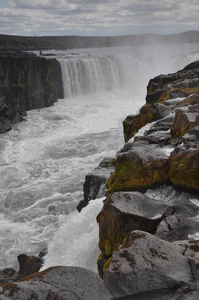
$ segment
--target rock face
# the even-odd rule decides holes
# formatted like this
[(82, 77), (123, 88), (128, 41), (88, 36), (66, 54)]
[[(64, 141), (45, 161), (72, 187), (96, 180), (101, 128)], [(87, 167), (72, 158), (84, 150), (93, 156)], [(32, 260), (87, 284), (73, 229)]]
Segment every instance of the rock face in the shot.
[(80, 202), (77, 207), (78, 211), (82, 211), (80, 210), (87, 205), (91, 199), (93, 200), (97, 198), (106, 196), (107, 194), (107, 189), (106, 185), (108, 180), (110, 176), (110, 173), (114, 171), (114, 167), (113, 163), (112, 158), (104, 158), (97, 168), (96, 167), (93, 171), (86, 175), (84, 184), (83, 188), (84, 192), (84, 200), (80, 201)]
[(121, 191), (125, 191), (136, 190), (143, 191), (152, 186), (166, 183), (168, 179), (168, 174), (169, 168), (167, 158), (165, 154), (156, 147), (150, 146), (140, 142), (141, 143), (135, 143), (129, 144), (117, 153), (117, 159), (115, 163), (116, 167), (115, 173), (112, 173), (110, 179), (108, 183), (108, 188), (109, 192)]
[[(114, 163), (115, 169), (107, 183), (108, 191), (108, 196), (101, 211), (97, 217), (99, 225), (99, 245), (101, 252), (98, 261), (99, 274), (104, 278), (107, 287), (111, 292), (114, 299), (159, 300), (174, 300), (178, 299), (189, 300), (196, 300), (199, 296), (198, 280), (199, 250), (198, 241), (189, 241), (199, 230), (199, 224), (198, 220), (199, 208), (189, 200), (187, 191), (195, 195), (198, 204), (199, 181), (199, 61), (189, 65), (182, 70), (172, 74), (158, 76), (150, 80), (147, 90), (146, 105), (141, 108), (140, 113), (136, 116), (128, 116), (124, 122), (124, 135), (126, 143), (122, 149), (117, 152)], [(152, 199), (140, 193), (151, 189), (150, 195), (153, 195), (153, 187), (164, 186), (164, 191), (167, 185), (175, 189), (175, 195), (172, 200), (170, 193), (168, 200), (161, 194), (158, 200)]]
[[(141, 108), (140, 113), (136, 116), (127, 117), (123, 124), (124, 130), (125, 141), (127, 141), (137, 133), (139, 129), (146, 125), (147, 123), (151, 123), (151, 127), (145, 131), (145, 135), (141, 137), (137, 136), (132, 143), (132, 141), (127, 142), (122, 150), (117, 153), (117, 158), (115, 162), (115, 172), (111, 174), (108, 184), (109, 193), (117, 191), (122, 191), (137, 190), (142, 191), (155, 186), (172, 183), (175, 187), (194, 192), (199, 192), (199, 182), (198, 173), (199, 167), (198, 163), (199, 159), (198, 155), (199, 147), (198, 141), (199, 113), (199, 63), (193, 63), (177, 73), (166, 75), (161, 75), (156, 77), (150, 81), (147, 89), (148, 93), (146, 98), (147, 104)], [(175, 149), (170, 156), (162, 151), (165, 145), (169, 145)]]
[(184, 249), (179, 246), (177, 247), (154, 236), (141, 231), (133, 231), (128, 236), (118, 251), (113, 254), (110, 264), (106, 271), (105, 278), (105, 283), (115, 299), (122, 297), (129, 297), (141, 293), (145, 294), (156, 291), (160, 292), (166, 290), (181, 290), (186, 291), (191, 290), (196, 283), (197, 278), (195, 265), (193, 261), (183, 255)]
[(55, 59), (45, 59), (32, 54), (24, 53), (5, 53), (0, 55), (0, 113), (2, 113), (0, 122), (2, 128), (0, 132), (4, 132), (10, 129), (9, 121), (16, 119), (16, 116), (21, 112), (37, 108), (47, 107), (52, 105), (56, 102), (58, 98), (63, 98), (63, 91), (61, 69), (59, 62)]
[(14, 283), (10, 283), (4, 282), (0, 287), (0, 299), (5, 300), (10, 299), (17, 300), (15, 299), (25, 300), (29, 299), (46, 300), (54, 299), (61, 300), (89, 300), (110, 300), (111, 296), (105, 286), (103, 282), (98, 275), (91, 271), (84, 269), (76, 267), (53, 267), (55, 268), (50, 268), (42, 272), (29, 276)]
[(166, 203), (159, 201), (154, 200), (149, 198), (138, 192), (117, 192), (109, 195), (106, 201), (102, 210), (97, 217), (97, 221), (99, 222), (99, 246), (102, 252), (104, 252), (107, 256), (112, 254), (114, 247), (121, 243), (130, 231), (138, 229), (150, 232), (155, 233), (157, 226), (161, 220), (161, 218), (156, 216), (158, 215), (162, 216), (168, 206)]

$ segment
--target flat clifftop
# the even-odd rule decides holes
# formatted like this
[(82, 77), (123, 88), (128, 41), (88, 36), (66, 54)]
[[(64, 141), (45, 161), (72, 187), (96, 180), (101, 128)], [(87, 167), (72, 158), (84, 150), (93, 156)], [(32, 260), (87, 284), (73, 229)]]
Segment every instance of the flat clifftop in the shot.
[(189, 31), (184, 33), (176, 34), (165, 35), (147, 34), (134, 35), (116, 36), (74, 36), (44, 36), (40, 37), (32, 36), (20, 36), (4, 35), (0, 35), (0, 50), (33, 50), (43, 50), (60, 49), (65, 50), (69, 48), (79, 48), (102, 47), (127, 46), (138, 45), (144, 45), (162, 43), (195, 43), (199, 42), (199, 31)]

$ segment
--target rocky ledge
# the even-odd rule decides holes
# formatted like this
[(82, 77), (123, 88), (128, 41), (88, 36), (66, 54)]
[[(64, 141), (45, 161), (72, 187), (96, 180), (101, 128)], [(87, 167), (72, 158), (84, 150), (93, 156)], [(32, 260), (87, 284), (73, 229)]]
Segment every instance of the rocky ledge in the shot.
[(5, 51), (0, 53), (0, 133), (3, 133), (11, 129), (11, 124), (18, 122), (23, 120), (24, 112), (33, 109), (45, 107), (53, 105), (57, 100), (59, 98), (63, 98), (63, 87), (60, 63), (55, 59), (47, 59), (43, 57), (38, 57), (32, 53), (17, 51)]
[[(116, 158), (113, 162), (114, 168), (107, 183), (108, 194), (103, 207), (97, 218), (99, 225), (99, 245), (101, 252), (98, 261), (99, 275), (103, 277), (106, 285), (114, 299), (177, 299), (196, 300), (199, 296), (198, 276), (199, 264), (199, 241), (192, 238), (199, 230), (199, 142), (199, 61), (196, 61), (176, 73), (158, 76), (150, 80), (147, 90), (146, 103), (140, 110), (140, 114), (128, 116), (123, 123), (124, 127), (125, 146), (116, 154)], [(153, 191), (159, 191), (159, 199), (153, 197)], [(165, 191), (169, 191), (165, 197)]]

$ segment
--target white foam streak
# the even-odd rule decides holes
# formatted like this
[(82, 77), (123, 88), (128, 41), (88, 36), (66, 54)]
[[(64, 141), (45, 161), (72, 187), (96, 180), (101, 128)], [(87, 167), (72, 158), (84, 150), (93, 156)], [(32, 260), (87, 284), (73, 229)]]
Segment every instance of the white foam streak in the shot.
[(59, 229), (54, 237), (51, 241), (49, 247), (49, 254), (47, 255), (43, 269), (53, 266), (59, 265), (76, 266), (76, 265), (90, 269), (96, 272), (97, 270), (97, 259), (100, 252), (97, 243), (99, 233), (98, 226), (96, 219), (97, 214), (99, 213), (102, 207), (102, 202), (104, 198), (100, 199), (90, 201), (89, 205), (82, 210), (81, 213), (75, 212), (72, 213), (68, 216), (60, 216), (60, 222)]

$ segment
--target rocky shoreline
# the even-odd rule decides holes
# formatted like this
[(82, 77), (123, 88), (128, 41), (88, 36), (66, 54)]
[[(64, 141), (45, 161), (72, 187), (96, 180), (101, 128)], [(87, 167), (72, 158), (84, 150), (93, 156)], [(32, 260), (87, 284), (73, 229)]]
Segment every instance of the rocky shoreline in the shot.
[[(1, 300), (14, 299), (94, 299), (126, 299), (197, 300), (199, 295), (198, 279), (199, 261), (199, 241), (189, 238), (199, 231), (199, 207), (191, 200), (195, 198), (199, 200), (199, 90), (199, 60), (175, 73), (158, 76), (150, 80), (147, 90), (146, 103), (140, 110), (140, 114), (128, 116), (124, 122), (124, 129), (125, 145), (116, 155), (116, 159), (106, 159), (91, 173), (87, 175), (84, 186), (84, 200), (79, 207), (79, 211), (92, 199), (103, 195), (107, 196), (102, 209), (97, 218), (99, 225), (99, 245), (101, 252), (98, 262), (99, 273), (103, 280), (97, 275), (90, 271), (75, 267), (57, 267), (48, 269), (42, 272), (36, 273), (42, 264), (42, 258), (22, 255), (19, 260), (22, 277), (7, 270), (1, 271), (1, 275), (5, 277), (0, 286), (0, 296)], [(169, 189), (175, 192), (160, 200), (147, 196), (146, 191), (156, 188)], [(141, 136), (140, 131), (145, 131)]]
[[(199, 240), (189, 240), (189, 235), (194, 235), (199, 229), (198, 215), (199, 209), (186, 195), (190, 193), (198, 199), (199, 189), (199, 81), (199, 60), (173, 74), (161, 75), (151, 79), (147, 88), (146, 104), (140, 109), (140, 113), (135, 116), (128, 116), (124, 122), (124, 135), (126, 143), (123, 148), (118, 152), (114, 161), (115, 171), (111, 174), (107, 184), (108, 194), (101, 212), (97, 217), (99, 225), (99, 246), (102, 251), (98, 261), (99, 271), (114, 299), (197, 299), (199, 295), (198, 284), (198, 274)], [(142, 192), (158, 187), (166, 188), (171, 187), (175, 192), (174, 196), (159, 200), (148, 197)], [(145, 128), (144, 135), (140, 136), (138, 131)]]

